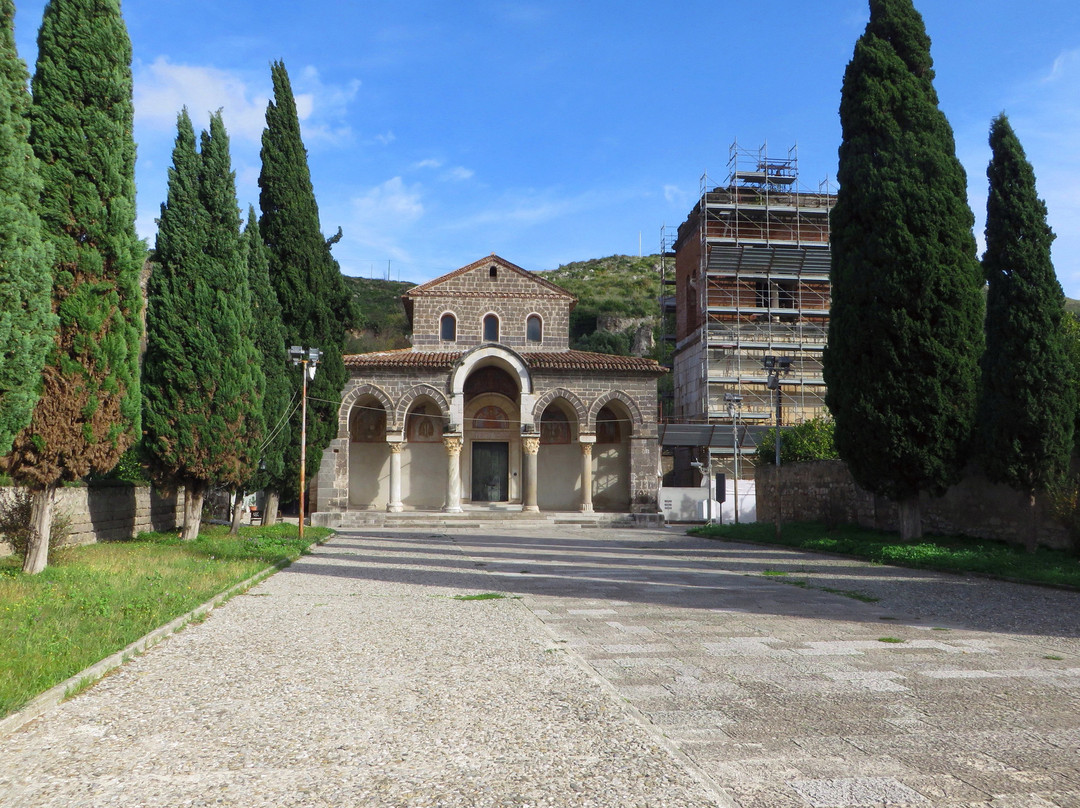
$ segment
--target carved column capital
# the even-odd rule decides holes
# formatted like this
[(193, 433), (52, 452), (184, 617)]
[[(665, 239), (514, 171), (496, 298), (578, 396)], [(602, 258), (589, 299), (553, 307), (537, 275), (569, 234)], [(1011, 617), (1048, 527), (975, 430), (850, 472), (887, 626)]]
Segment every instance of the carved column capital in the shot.
[(390, 450), (392, 454), (397, 455), (401, 454), (404, 446), (404, 442), (390, 442), (389, 444)]
[(535, 436), (522, 437), (522, 445), (524, 452), (528, 455), (535, 455), (538, 453), (540, 445), (540, 438)]
[(443, 438), (444, 445), (449, 456), (459, 456), (462, 450), (462, 438), (457, 436), (448, 436)]
[(591, 457), (594, 444), (590, 442), (586, 443), (581, 443), (580, 445), (583, 456), (587, 457)]

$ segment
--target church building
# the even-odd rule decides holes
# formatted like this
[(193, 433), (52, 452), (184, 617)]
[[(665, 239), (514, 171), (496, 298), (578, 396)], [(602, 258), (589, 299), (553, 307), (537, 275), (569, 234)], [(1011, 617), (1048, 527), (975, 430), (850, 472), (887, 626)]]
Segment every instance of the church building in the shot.
[(577, 298), (558, 286), (493, 254), (406, 292), (402, 298), (413, 333), (412, 348), (345, 356), (350, 377), (343, 392), (337, 436), (327, 448), (312, 492), (312, 509), (321, 524), (335, 524), (334, 515), (354, 511), (457, 511), (496, 507), (523, 511), (656, 512), (658, 491), (657, 380), (665, 371), (655, 360), (570, 350), (569, 317)]

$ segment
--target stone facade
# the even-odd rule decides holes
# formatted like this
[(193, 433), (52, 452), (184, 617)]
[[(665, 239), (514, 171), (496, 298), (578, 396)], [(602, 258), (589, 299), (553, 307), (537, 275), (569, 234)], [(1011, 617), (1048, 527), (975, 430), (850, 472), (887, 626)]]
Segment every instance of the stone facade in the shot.
[(569, 350), (569, 313), (576, 299), (564, 290), (494, 255), (409, 291), (402, 297), (413, 328), (413, 348), (345, 357), (350, 373), (339, 414), (338, 435), (325, 452), (314, 490), (314, 521), (330, 523), (332, 514), (353, 510), (461, 510), (462, 505), (518, 504), (522, 510), (656, 512), (659, 452), (656, 428), (656, 379), (665, 371), (652, 360)]
[[(140, 532), (173, 530), (183, 521), (183, 492), (168, 496), (148, 486), (118, 486), (62, 487), (57, 490), (55, 509), (57, 521), (64, 521), (67, 533), (62, 545), (80, 545), (106, 541), (115, 541), (133, 538)], [(5, 507), (15, 495), (16, 488), (2, 488), (0, 492), (0, 507)], [(9, 555), (13, 549), (0, 534), (0, 555)]]
[[(898, 509), (895, 503), (867, 492), (856, 485), (842, 461), (819, 461), (784, 465), (780, 470), (781, 490), (778, 499), (776, 466), (762, 464), (756, 468), (758, 520), (774, 522), (779, 501), (784, 521), (815, 521), (858, 524), (864, 527), (899, 531)], [(922, 495), (921, 506), (924, 532), (942, 535), (961, 535), (1023, 544), (1028, 528), (1028, 509), (1025, 497), (1006, 486), (992, 483), (977, 473), (968, 473), (962, 481), (939, 498)], [(1044, 496), (1036, 501), (1036, 516), (1039, 545), (1056, 549), (1068, 549), (1074, 545), (1066, 528), (1050, 516), (1048, 504)]]

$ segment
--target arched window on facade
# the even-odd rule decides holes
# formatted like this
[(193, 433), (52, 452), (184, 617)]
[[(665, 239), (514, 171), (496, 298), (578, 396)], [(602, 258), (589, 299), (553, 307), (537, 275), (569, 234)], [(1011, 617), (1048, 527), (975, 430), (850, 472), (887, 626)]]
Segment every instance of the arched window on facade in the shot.
[(452, 342), (456, 340), (456, 317), (451, 313), (444, 313), (440, 320), (440, 340)]
[(528, 315), (526, 326), (526, 338), (528, 343), (541, 343), (543, 331), (542, 321), (539, 315), (535, 314)]
[(486, 342), (499, 342), (499, 320), (496, 314), (487, 314), (483, 320), (483, 340)]

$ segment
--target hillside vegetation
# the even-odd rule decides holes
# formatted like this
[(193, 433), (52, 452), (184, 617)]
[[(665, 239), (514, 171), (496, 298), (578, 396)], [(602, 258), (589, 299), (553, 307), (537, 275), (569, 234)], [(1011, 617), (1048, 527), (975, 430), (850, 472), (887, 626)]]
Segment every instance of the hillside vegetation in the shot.
[[(571, 315), (571, 345), (576, 349), (623, 354), (638, 353), (656, 356), (656, 332), (658, 325), (658, 298), (660, 294), (659, 256), (636, 257), (617, 255), (603, 258), (571, 263), (537, 274), (576, 295), (578, 303)], [(350, 330), (345, 353), (359, 353), (409, 347), (408, 325), (400, 296), (416, 283), (346, 277), (345, 282), (353, 296), (358, 318)]]

